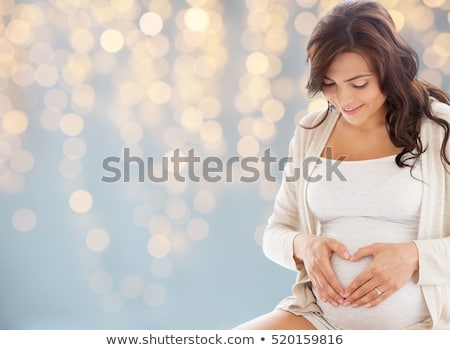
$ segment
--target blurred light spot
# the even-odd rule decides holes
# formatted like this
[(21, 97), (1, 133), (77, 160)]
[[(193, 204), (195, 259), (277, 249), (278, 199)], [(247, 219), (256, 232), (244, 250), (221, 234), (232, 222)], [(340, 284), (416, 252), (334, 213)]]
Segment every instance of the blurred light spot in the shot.
[(248, 15), (247, 20), (247, 24), (250, 30), (251, 30), (255, 32), (263, 32), (267, 30), (268, 29), (271, 22), (270, 14), (268, 12), (264, 11), (251, 11)]
[(94, 68), (96, 73), (101, 74), (107, 74), (112, 72), (116, 66), (117, 65), (117, 61), (115, 55), (109, 53), (104, 51), (97, 51), (93, 56), (93, 62)]
[(261, 246), (262, 246), (263, 235), (265, 230), (265, 225), (260, 225), (262, 226), (258, 226), (254, 233), (254, 239), (257, 244)]
[(27, 129), (28, 125), (28, 119), (24, 112), (16, 109), (12, 109), (5, 113), (3, 117), (2, 124), (5, 131), (7, 133), (10, 135), (19, 135), (23, 133)]
[(88, 85), (81, 85), (79, 86), (78, 86), (73, 89), (71, 99), (72, 97), (72, 102), (75, 107), (79, 107), (82, 109), (86, 109), (90, 110), (93, 106), (95, 102), (96, 96), (96, 94), (94, 88)]
[(0, 3), (0, 15), (4, 16), (8, 15), (12, 13), (14, 9), (14, 0), (2, 0)]
[(12, 171), (8, 169), (6, 169), (1, 172), (0, 173), (0, 190), (6, 193), (12, 194), (16, 194), (23, 190), (25, 182), (23, 176)]
[(441, 7), (445, 2), (447, 0), (423, 0), (424, 4), (430, 7), (435, 8)]
[(162, 278), (167, 278), (172, 274), (173, 266), (170, 260), (166, 258), (162, 258), (158, 259), (153, 259), (151, 262), (150, 266), (150, 270), (155, 277)]
[(150, 36), (154, 36), (160, 33), (163, 27), (163, 21), (161, 17), (158, 13), (152, 12), (147, 12), (142, 15), (139, 21), (139, 26), (143, 33)]
[(12, 224), (15, 230), (19, 231), (20, 232), (28, 232), (32, 230), (33, 230), (36, 225), (37, 220), (36, 215), (33, 210), (25, 208), (23, 208), (18, 210), (13, 214), (12, 219)]
[(254, 122), (252, 126), (252, 134), (261, 140), (269, 140), (274, 137), (275, 131), (275, 127), (273, 123), (272, 122), (262, 118), (257, 118)]
[(161, 15), (162, 18), (165, 19), (169, 18), (172, 12), (172, 8), (171, 4), (169, 0), (161, 0), (157, 1), (151, 1), (148, 5), (148, 9), (152, 11), (156, 12)]
[(143, 95), (143, 91), (142, 90), (138, 84), (134, 82), (127, 82), (122, 84), (121, 84), (119, 89), (120, 91), (120, 98), (121, 102), (125, 105), (134, 105), (138, 104), (141, 100)]
[(84, 122), (82, 118), (77, 114), (73, 113), (68, 113), (61, 118), (60, 123), (59, 125), (61, 130), (65, 135), (70, 136), (75, 136), (79, 135), (82, 131), (84, 127)]
[(185, 231), (181, 228), (176, 228), (173, 232), (170, 237), (171, 245), (171, 251), (178, 254), (187, 254), (190, 252), (192, 245), (192, 240), (190, 240)]
[(83, 139), (76, 137), (70, 137), (64, 142), (63, 147), (63, 151), (65, 156), (69, 159), (73, 160), (82, 158), (85, 155), (86, 151), (86, 145)]
[(201, 137), (204, 142), (208, 143), (212, 143), (219, 142), (222, 138), (222, 127), (218, 122), (214, 121), (206, 121), (202, 126), (200, 132)]
[(405, 18), (402, 12), (401, 12), (397, 10), (391, 9), (389, 12), (394, 22), (395, 26), (397, 30), (398, 31), (402, 30), (405, 24)]
[(66, 94), (61, 90), (57, 89), (52, 89), (48, 91), (47, 91), (45, 95), (44, 100), (46, 106), (48, 110), (55, 111), (61, 111), (66, 108), (66, 107), (68, 103), (68, 98)]
[(30, 171), (33, 167), (34, 165), (34, 158), (32, 153), (24, 150), (20, 150), (15, 152), (11, 154), (10, 162), (11, 168), (15, 171), (19, 173), (26, 173)]
[(62, 175), (66, 178), (69, 179), (73, 179), (80, 175), (82, 170), (82, 165), (80, 160), (78, 159), (71, 160), (71, 159), (64, 158), (60, 161), (59, 166), (59, 170)]
[(277, 100), (273, 99), (269, 99), (269, 100), (265, 102), (262, 108), (263, 115), (266, 120), (273, 122), (277, 122), (283, 118), (285, 113), (285, 108), (283, 103)]
[(120, 291), (123, 296), (128, 299), (134, 299), (138, 298), (143, 295), (144, 287), (144, 283), (140, 277), (133, 275), (127, 275), (121, 282), (120, 287)]
[(104, 311), (109, 314), (115, 314), (120, 312), (123, 306), (124, 301), (122, 297), (119, 293), (115, 292), (110, 292), (102, 296), (101, 301), (101, 305)]
[(50, 87), (54, 85), (58, 82), (59, 77), (59, 73), (57, 68), (49, 64), (42, 64), (37, 67), (35, 71), (34, 78), (37, 84), (41, 85), (43, 87)]
[(438, 69), (444, 65), (446, 63), (447, 57), (445, 50), (438, 46), (433, 46), (431, 47), (427, 47), (424, 52), (423, 55), (423, 60), (426, 66), (432, 69)]
[(418, 31), (423, 31), (429, 28), (433, 25), (435, 18), (434, 14), (432, 10), (426, 7), (422, 6), (418, 6), (413, 9), (408, 13), (410, 22), (413, 28)]
[(147, 245), (147, 249), (150, 255), (156, 258), (160, 258), (164, 257), (169, 253), (171, 249), (171, 245), (170, 242), (166, 236), (160, 235), (159, 234), (151, 237)]
[[(259, 184), (259, 191), (260, 197), (264, 199), (265, 200), (270, 201), (274, 200), (279, 189), (279, 184), (275, 181), (261, 181)], [(275, 176), (275, 173), (273, 173), (272, 176)]]
[(265, 38), (264, 43), (266, 49), (275, 53), (279, 53), (283, 52), (286, 48), (288, 44), (288, 35), (285, 30), (279, 29), (273, 29), (269, 31), (268, 31)]
[(144, 290), (143, 295), (143, 299), (145, 303), (149, 306), (158, 306), (164, 304), (164, 303), (166, 299), (166, 291), (164, 287), (159, 284), (155, 283), (148, 285)]
[(260, 148), (259, 143), (254, 137), (248, 136), (243, 136), (239, 141), (237, 145), (237, 149), (240, 156), (245, 157), (253, 156), (257, 156), (259, 152)]
[(99, 294), (105, 294), (112, 290), (113, 284), (113, 280), (112, 275), (104, 271), (97, 271), (90, 276), (90, 286), (93, 291)]
[(314, 27), (318, 20), (316, 16), (313, 14), (309, 12), (302, 12), (296, 17), (295, 22), (295, 28), (299, 34), (307, 36), (311, 34)]
[(265, 73), (265, 76), (269, 77), (273, 77), (272, 78), (277, 76), (281, 73), (282, 67), (282, 63), (280, 59), (275, 55), (269, 55), (268, 57), (269, 61), (269, 65), (268, 69)]
[(54, 131), (58, 130), (60, 121), (60, 113), (55, 111), (45, 110), (44, 110), (40, 116), (40, 120), (41, 126), (45, 129), (50, 131)]
[(45, 42), (35, 42), (31, 47), (29, 51), (30, 53), (30, 57), (31, 61), (37, 65), (45, 64), (46, 63), (50, 63), (54, 55), (52, 47), (50, 46)]
[(103, 49), (108, 52), (111, 53), (116, 53), (120, 51), (123, 47), (124, 45), (124, 38), (122, 34), (122, 33), (115, 29), (106, 29), (102, 34), (100, 39), (100, 43)]
[(152, 207), (148, 206), (138, 206), (140, 207), (136, 207), (133, 211), (133, 223), (138, 227), (143, 228), (147, 228), (148, 224), (153, 213)]
[(77, 28), (71, 33), (70, 38), (70, 42), (71, 46), (75, 49), (75, 51), (86, 53), (90, 51), (94, 48), (95, 44), (95, 42), (94, 38), (92, 34), (89, 30), (82, 28)]
[(188, 207), (184, 200), (180, 198), (176, 197), (172, 197), (166, 200), (165, 211), (168, 217), (175, 220), (180, 220), (184, 218), (186, 218), (189, 213)]
[(13, 150), (11, 145), (9, 142), (0, 139), (0, 165), (4, 164), (11, 156), (13, 152)]
[(203, 114), (206, 119), (215, 118), (220, 115), (221, 109), (221, 104), (220, 102), (217, 98), (209, 96), (201, 99), (199, 103), (199, 107), (203, 112)]
[(139, 143), (140, 142), (142, 138), (144, 133), (141, 125), (135, 122), (131, 121), (124, 123), (120, 128), (120, 134), (122, 139), (125, 143), (130, 145)]
[(246, 0), (245, 2), (248, 9), (251, 10), (264, 10), (268, 9), (271, 4), (272, 6), (272, 1), (270, 0)]
[(255, 118), (251, 117), (245, 117), (241, 119), (240, 120), (238, 124), (238, 131), (241, 136), (251, 136), (252, 134), (252, 129)]
[(216, 203), (216, 198), (214, 194), (208, 191), (198, 191), (200, 192), (196, 193), (193, 199), (193, 205), (195, 209), (196, 210), (201, 213), (208, 213), (214, 210)]
[(249, 73), (255, 75), (263, 75), (268, 70), (269, 66), (269, 61), (267, 57), (268, 56), (263, 53), (259, 52), (255, 52), (251, 54), (247, 58), (246, 62), (246, 66)]
[(88, 232), (88, 233), (85, 240), (87, 248), (94, 252), (101, 252), (105, 250), (108, 246), (110, 241), (110, 239), (109, 235), (107, 231), (103, 229), (96, 228)]
[(163, 138), (165, 145), (172, 149), (176, 149), (182, 147), (185, 141), (185, 134), (184, 132), (180, 127), (176, 126), (172, 126), (167, 128), (166, 128), (163, 134)]
[(427, 70), (422, 71), (420, 75), (421, 79), (422, 79), (438, 87), (442, 86), (443, 80), (443, 79), (442, 75), (440, 71), (427, 69)]
[(310, 8), (316, 5), (318, 1), (319, 0), (297, 0), (298, 5), (301, 7), (306, 8)]
[(162, 215), (151, 217), (148, 227), (151, 234), (160, 236), (163, 235), (168, 235), (172, 230), (172, 225), (169, 219), (166, 217)]
[(258, 76), (254, 76), (243, 80), (245, 81), (244, 82), (244, 87), (243, 91), (245, 91), (253, 98), (258, 99), (262, 99), (267, 97), (270, 93), (270, 91), (271, 87), (269, 82), (266, 78)]
[(203, 122), (203, 114), (201, 110), (193, 107), (186, 107), (182, 112), (180, 118), (181, 124), (185, 130), (190, 131), (197, 131), (201, 126)]
[(171, 87), (166, 83), (162, 81), (157, 81), (153, 83), (152, 84), (148, 90), (148, 95), (152, 101), (156, 104), (164, 104), (168, 102), (170, 100), (172, 93)]
[(312, 112), (312, 111), (320, 109), (327, 108), (328, 104), (328, 102), (326, 99), (319, 97), (317, 97), (310, 101), (310, 102), (308, 106), (308, 112)]
[(62, 71), (62, 76), (65, 82), (75, 86), (80, 85), (87, 80), (89, 74), (92, 67), (92, 60), (90, 56), (86, 54), (76, 52), (69, 55), (68, 56), (63, 66)]
[(186, 230), (189, 238), (195, 241), (203, 240), (207, 238), (209, 229), (209, 225), (208, 224), (204, 219), (198, 218), (194, 218), (188, 222)]
[(15, 84), (22, 87), (26, 87), (32, 85), (34, 81), (34, 71), (32, 66), (28, 64), (17, 64), (13, 69), (11, 76), (11, 77)]
[(184, 17), (184, 21), (187, 27), (191, 30), (195, 32), (201, 32), (206, 30), (209, 26), (210, 20), (208, 13), (204, 10), (200, 8), (189, 8), (185, 13)]
[(27, 22), (20, 20), (14, 19), (11, 20), (6, 28), (6, 37), (13, 43), (17, 45), (25, 45), (31, 38), (32, 34), (32, 30)]
[(0, 95), (0, 114), (2, 115), (4, 114), (8, 111), (12, 109), (12, 104), (10, 99), (8, 96), (1, 94)]
[(69, 203), (70, 207), (74, 212), (79, 213), (84, 213), (88, 212), (91, 208), (93, 204), (93, 199), (90, 193), (84, 190), (77, 190), (72, 193), (69, 198)]

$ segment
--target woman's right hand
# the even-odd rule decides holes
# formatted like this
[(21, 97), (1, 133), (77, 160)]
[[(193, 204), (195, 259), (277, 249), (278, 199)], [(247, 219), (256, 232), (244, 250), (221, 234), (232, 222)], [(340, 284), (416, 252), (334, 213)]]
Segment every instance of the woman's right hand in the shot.
[(313, 285), (317, 291), (322, 301), (330, 303), (335, 306), (343, 303), (345, 297), (343, 288), (337, 279), (330, 262), (331, 256), (335, 253), (345, 260), (349, 259), (350, 255), (344, 245), (335, 239), (322, 237), (313, 235), (299, 234), (294, 238), (294, 258), (298, 261), (303, 263)]

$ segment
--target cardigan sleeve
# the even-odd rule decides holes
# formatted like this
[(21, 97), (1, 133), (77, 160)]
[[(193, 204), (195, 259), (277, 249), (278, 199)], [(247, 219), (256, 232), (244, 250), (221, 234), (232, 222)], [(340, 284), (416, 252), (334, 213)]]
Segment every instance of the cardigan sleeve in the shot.
[(293, 180), (300, 175), (295, 173), (301, 169), (295, 169), (294, 161), (297, 154), (297, 144), (296, 140), (298, 131), (298, 126), (294, 137), (290, 140), (289, 149), (289, 160), (286, 164), (283, 173), (281, 185), (275, 199), (274, 209), (272, 214), (269, 219), (263, 235), (263, 240), (262, 245), (264, 253), (269, 259), (291, 270), (296, 270), (296, 264), (294, 260), (293, 242), (295, 237), (299, 232), (299, 219), (297, 195), (297, 190), (298, 182)]
[[(421, 236), (419, 240), (414, 241), (418, 249), (419, 259), (418, 284), (425, 285), (437, 285), (450, 283), (450, 167), (442, 162), (440, 155), (441, 146), (444, 139), (444, 129), (435, 123), (428, 120), (422, 124), (421, 136), (426, 143), (427, 149), (424, 155), (423, 174), (427, 175), (424, 198), (424, 204), (422, 211), (424, 224), (424, 230), (427, 234)], [(434, 115), (443, 119), (450, 123), (450, 106), (434, 101), (432, 104)], [(447, 142), (446, 153), (450, 158), (450, 144)]]
[(434, 285), (450, 283), (450, 237), (445, 237), (445, 238), (421, 240), (414, 241), (417, 247), (419, 255), (419, 269), (418, 284), (423, 285)]

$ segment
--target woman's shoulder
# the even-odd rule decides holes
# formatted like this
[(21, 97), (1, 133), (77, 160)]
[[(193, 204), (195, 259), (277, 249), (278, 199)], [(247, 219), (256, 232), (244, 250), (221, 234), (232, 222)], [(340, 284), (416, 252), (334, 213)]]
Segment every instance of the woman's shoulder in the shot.
[(433, 115), (441, 118), (446, 120), (450, 122), (450, 105), (444, 103), (432, 98), (431, 101), (431, 106), (433, 114)]

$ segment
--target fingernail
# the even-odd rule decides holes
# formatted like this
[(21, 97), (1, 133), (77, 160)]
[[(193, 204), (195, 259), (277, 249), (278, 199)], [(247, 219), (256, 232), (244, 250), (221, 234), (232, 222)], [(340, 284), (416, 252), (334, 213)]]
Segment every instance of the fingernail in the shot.
[(352, 304), (350, 302), (346, 301), (346, 303), (345, 301), (343, 305), (347, 307), (348, 306)]
[(349, 259), (350, 258), (350, 254), (348, 252), (344, 252), (344, 257), (345, 259)]

